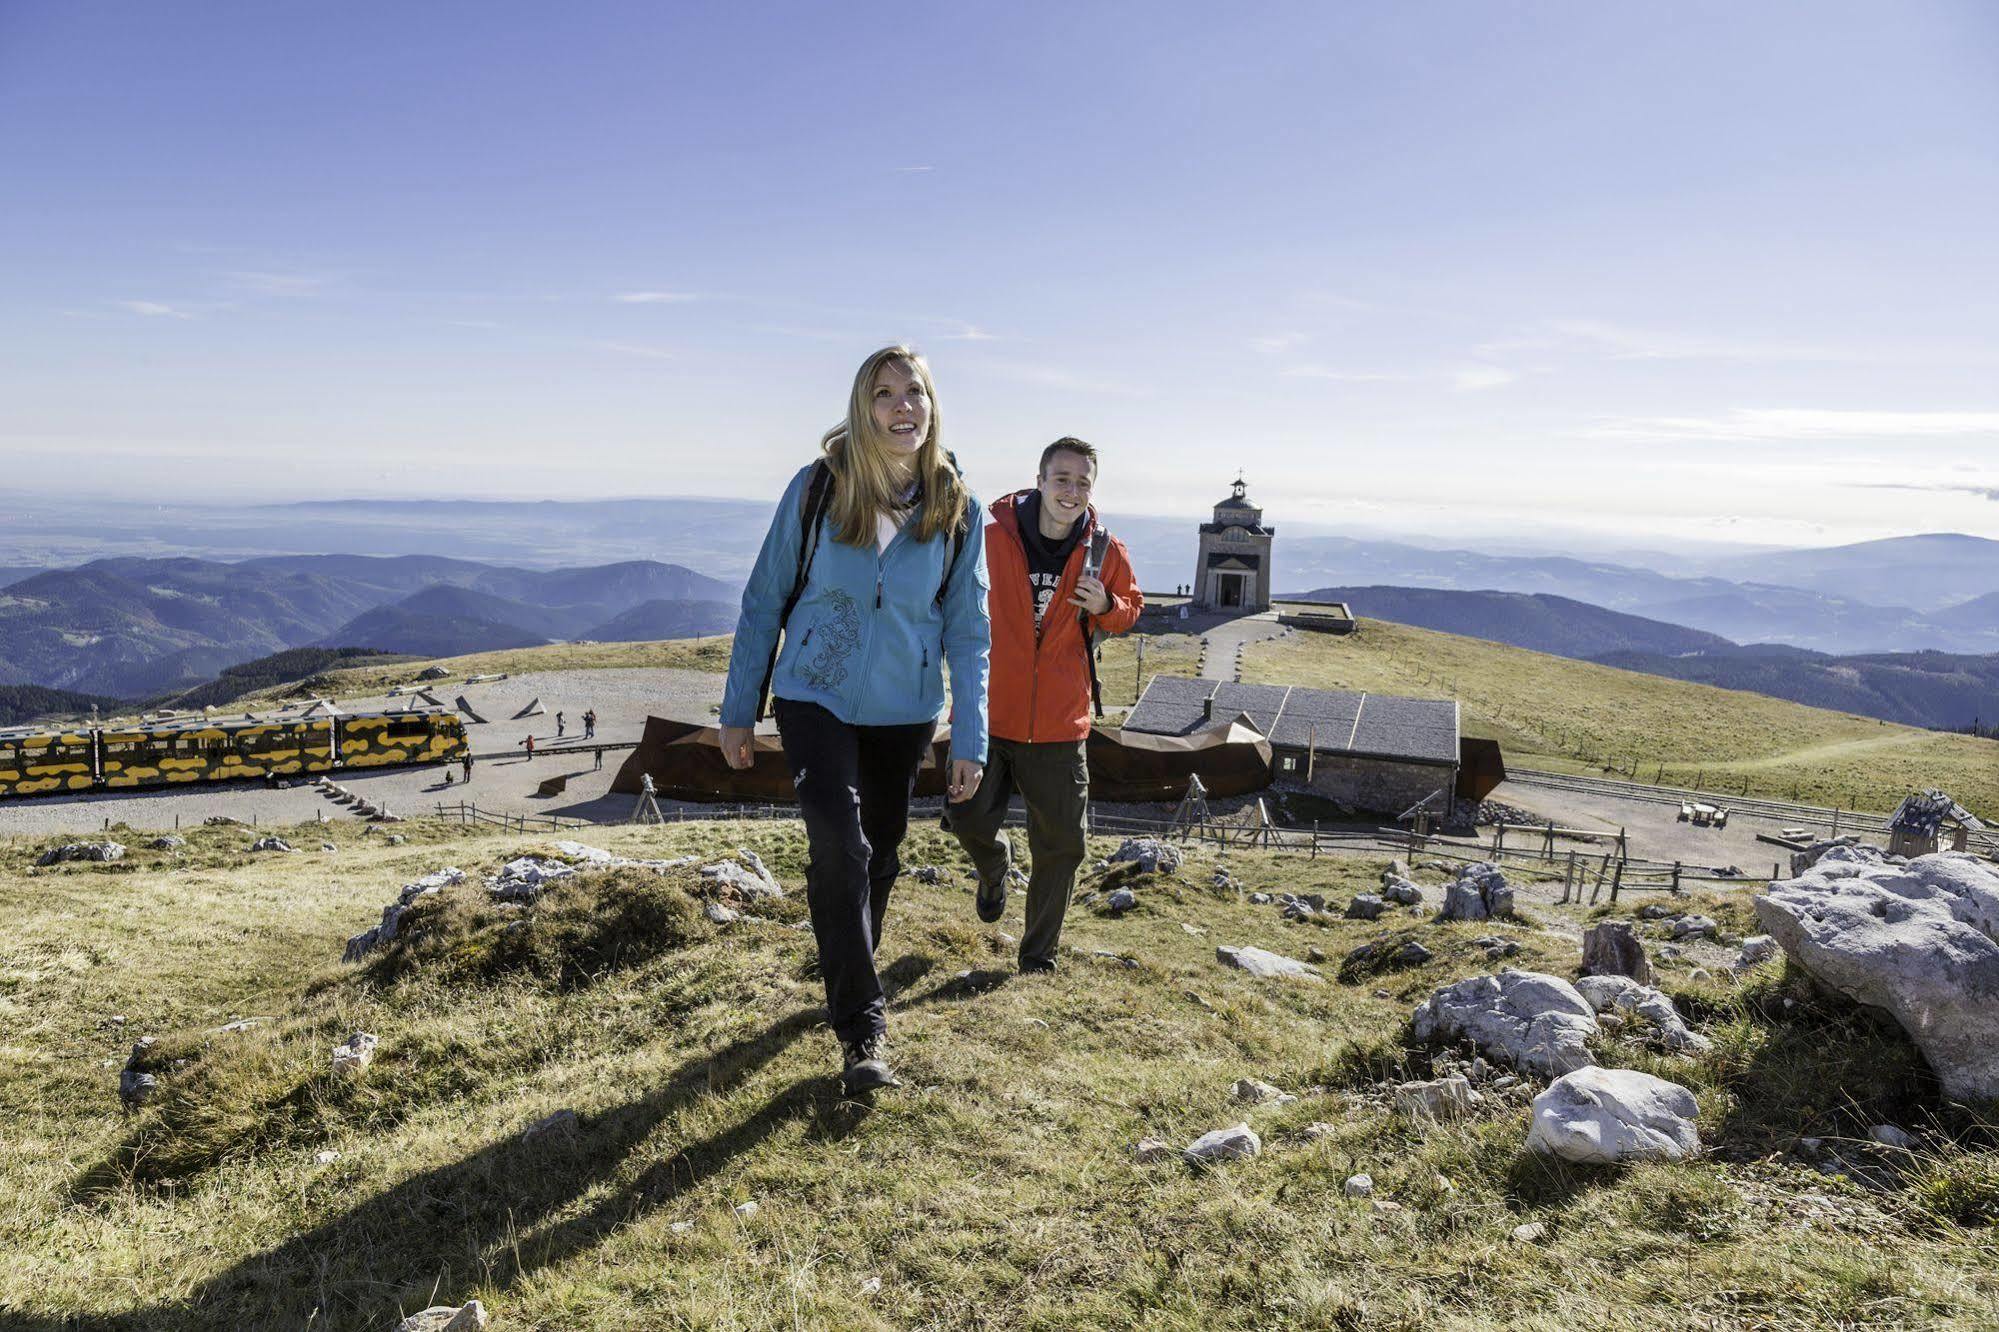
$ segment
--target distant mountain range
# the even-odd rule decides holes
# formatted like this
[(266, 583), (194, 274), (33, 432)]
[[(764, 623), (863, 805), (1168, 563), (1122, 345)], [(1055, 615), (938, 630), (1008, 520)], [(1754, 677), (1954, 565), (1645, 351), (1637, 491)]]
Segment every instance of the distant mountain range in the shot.
[(1537, 593), (1461, 591), (1383, 586), (1322, 588), (1306, 595), (1311, 599), (1344, 602), (1359, 615), (1500, 642), (1561, 656), (1586, 659), (1614, 651), (1673, 655), (1735, 648), (1735, 644), (1719, 635), (1602, 608), (1568, 598)]
[(0, 680), (130, 698), (154, 698), (209, 680), (228, 667), (292, 647), (311, 645), (373, 648), (425, 655), (449, 654), (595, 636), (627, 613), (652, 604), (654, 619), (672, 618), (660, 605), (686, 604), (681, 621), (705, 633), (732, 626), (736, 587), (677, 566), (637, 560), (587, 568), (535, 570), (430, 556), (376, 557), (326, 555), (266, 557), (232, 564), (191, 559), (108, 558), (75, 569), (40, 572), (0, 589)]
[[(1911, 537), (1818, 551), (1785, 553), (1816, 558), (1786, 566), (1821, 586), (1802, 587), (1710, 577), (1673, 577), (1629, 566), (1547, 556), (1506, 556), (1338, 538), (1305, 537), (1287, 543), (1280, 534), (1272, 553), (1281, 588), (1376, 585), (1545, 593), (1616, 611), (1703, 630), (1737, 642), (1780, 642), (1832, 653), (1937, 650), (1976, 654), (1999, 652), (1999, 616), (1986, 596), (1999, 591), (1999, 542), (1973, 537)], [(1898, 570), (1893, 576), (1851, 579), (1877, 598), (1872, 601), (1822, 575), (1825, 570), (1851, 571), (1863, 557), (1854, 552), (1869, 552)]]
[(1715, 635), (1544, 594), (1375, 587), (1330, 587), (1308, 594), (1312, 599), (1343, 601), (1358, 615), (1468, 636), (1656, 675), (1765, 694), (1806, 704), (1914, 725), (1956, 729), (1977, 721), (1999, 721), (1999, 654), (1975, 656), (1931, 652), (1834, 656), (1783, 644), (1738, 645)]

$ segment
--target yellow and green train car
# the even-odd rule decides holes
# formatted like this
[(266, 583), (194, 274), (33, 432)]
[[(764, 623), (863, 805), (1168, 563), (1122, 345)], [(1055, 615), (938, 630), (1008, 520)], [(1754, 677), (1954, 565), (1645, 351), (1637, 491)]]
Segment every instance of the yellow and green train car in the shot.
[(265, 720), (178, 719), (61, 730), (29, 727), (0, 730), (0, 798), (53, 793), (146, 788), (193, 783), (325, 773), (341, 769), (449, 762), (463, 758), (470, 749), (461, 720), (454, 712), (434, 711), (340, 714)]

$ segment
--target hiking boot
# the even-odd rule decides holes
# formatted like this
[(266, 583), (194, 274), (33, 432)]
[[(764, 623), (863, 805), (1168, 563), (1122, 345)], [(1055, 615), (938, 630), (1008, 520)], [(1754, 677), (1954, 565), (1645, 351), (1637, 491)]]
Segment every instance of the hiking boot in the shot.
[(841, 1077), (845, 1090), (850, 1094), (886, 1086), (899, 1086), (899, 1081), (886, 1063), (886, 1041), (883, 1035), (878, 1034), (856, 1041), (846, 1042), (842, 1045), (844, 1065)]
[(1004, 875), (998, 882), (990, 884), (981, 879), (976, 892), (975, 904), (978, 917), (983, 923), (992, 924), (999, 922), (1004, 914), (1007, 901), (1007, 883)]

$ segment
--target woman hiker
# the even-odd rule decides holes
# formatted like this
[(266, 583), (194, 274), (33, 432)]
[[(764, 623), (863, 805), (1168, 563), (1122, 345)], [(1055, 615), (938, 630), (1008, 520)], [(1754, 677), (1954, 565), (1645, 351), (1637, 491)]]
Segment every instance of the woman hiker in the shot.
[(720, 717), (721, 752), (733, 769), (753, 766), (752, 733), (768, 690), (808, 838), (807, 895), (833, 1030), (842, 1047), (844, 1082), (850, 1092), (897, 1083), (885, 1056), (885, 997), (874, 963), (916, 776), (944, 704), (942, 666), (949, 660), (952, 690), (949, 801), (962, 801), (978, 789), (987, 750), (988, 623), (983, 515), (942, 443), (931, 372), (921, 356), (902, 345), (869, 355), (855, 376), (844, 421), (822, 437), (822, 457), (795, 475), (780, 501), (743, 595)]

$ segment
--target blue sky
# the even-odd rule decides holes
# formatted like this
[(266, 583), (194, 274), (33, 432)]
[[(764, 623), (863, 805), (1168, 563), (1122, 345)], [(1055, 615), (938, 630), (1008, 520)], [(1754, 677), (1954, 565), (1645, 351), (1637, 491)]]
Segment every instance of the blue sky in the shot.
[(250, 498), (408, 493), (519, 497), (772, 494), (840, 411), (852, 367), (874, 346), (902, 338), (930, 353), (948, 438), (982, 491), (1024, 485), (1046, 440), (1074, 432), (1106, 449), (1105, 499), (1124, 512), (1197, 513), (1241, 467), (1272, 520), (1424, 534), (1818, 544), (1932, 529), (1999, 533), (1999, 7), (1981, 4), (1034, 5), (858, 10), (822, 5), (223, 3), (177, 6), (0, 0), (0, 487)]

